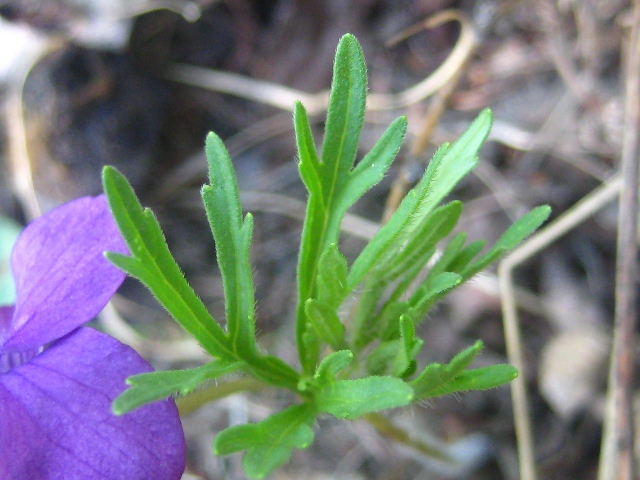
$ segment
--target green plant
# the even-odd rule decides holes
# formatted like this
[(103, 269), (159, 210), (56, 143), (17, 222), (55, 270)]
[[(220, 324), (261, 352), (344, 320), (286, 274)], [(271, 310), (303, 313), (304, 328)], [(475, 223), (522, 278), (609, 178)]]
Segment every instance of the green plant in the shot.
[[(403, 116), (392, 123), (370, 152), (354, 166), (364, 116), (367, 84), (365, 62), (359, 45), (352, 35), (343, 36), (338, 46), (322, 151), (318, 155), (304, 106), (295, 104), (294, 116), (300, 175), (309, 193), (299, 255), (296, 324), (299, 370), (278, 358), (262, 353), (257, 344), (254, 319), (254, 292), (249, 255), (253, 221), (250, 213), (243, 217), (232, 163), (221, 139), (211, 132), (205, 141), (211, 183), (202, 187), (202, 196), (215, 242), (225, 293), (226, 330), (209, 313), (184, 278), (169, 251), (153, 212), (142, 208), (126, 179), (113, 168), (105, 167), (103, 179), (110, 206), (132, 255), (107, 254), (113, 263), (145, 284), (174, 318), (214, 357), (210, 363), (190, 370), (157, 372), (129, 377), (130, 387), (112, 405), (118, 415), (170, 395), (190, 393), (205, 381), (234, 372), (247, 375), (270, 386), (291, 390), (300, 401), (258, 423), (234, 426), (219, 433), (214, 442), (214, 453), (223, 455), (246, 450), (243, 466), (250, 479), (263, 478), (288, 460), (294, 448), (305, 448), (314, 440), (313, 423), (318, 415), (329, 414), (341, 419), (353, 419), (376, 412), (459, 391), (488, 389), (511, 381), (518, 373), (511, 365), (498, 365), (473, 369), (468, 367), (483, 347), (480, 340), (445, 364), (432, 363), (420, 368), (417, 359), (424, 342), (416, 336), (416, 328), (436, 301), (518, 244), (549, 216), (549, 207), (538, 207), (520, 219), (483, 255), (484, 241), (467, 242), (464, 232), (450, 236), (462, 211), (461, 201), (440, 204), (460, 180), (477, 164), (477, 154), (491, 127), (492, 113), (485, 109), (455, 143), (439, 148), (421, 179), (350, 266), (338, 248), (341, 220), (348, 209), (383, 177), (400, 148), (407, 124)], [(346, 318), (340, 308), (348, 298), (352, 305)], [(440, 255), (435, 257), (437, 244), (446, 242)]]

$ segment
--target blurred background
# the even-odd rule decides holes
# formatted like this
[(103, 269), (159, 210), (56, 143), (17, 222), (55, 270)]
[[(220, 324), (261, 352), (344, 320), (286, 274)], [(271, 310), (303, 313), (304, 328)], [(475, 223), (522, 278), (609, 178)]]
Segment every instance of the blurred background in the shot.
[[(76, 197), (101, 193), (100, 173), (104, 164), (114, 165), (129, 178), (143, 203), (155, 211), (174, 255), (194, 288), (220, 321), (224, 319), (221, 281), (215, 263), (215, 250), (198, 194), (208, 172), (203, 150), (205, 134), (213, 130), (224, 139), (236, 166), (244, 205), (256, 218), (252, 257), (257, 292), (258, 324), (262, 348), (295, 363), (293, 320), (295, 305), (295, 268), (305, 192), (298, 177), (290, 107), (269, 90), (260, 101), (260, 84), (245, 85), (235, 78), (223, 89), (218, 71), (311, 93), (329, 89), (336, 42), (346, 32), (354, 33), (364, 49), (371, 93), (388, 95), (401, 92), (428, 78), (441, 81), (417, 99), (368, 112), (360, 153), (365, 154), (395, 116), (407, 115), (410, 129), (404, 147), (387, 177), (353, 208), (352, 228), (343, 235), (342, 251), (352, 259), (391, 204), (390, 193), (415, 182), (438, 144), (455, 139), (483, 107), (491, 107), (496, 121), (477, 168), (453, 194), (466, 205), (459, 227), (473, 239), (495, 240), (511, 222), (536, 205), (548, 203), (557, 218), (618, 172), (623, 129), (622, 50), (631, 22), (629, 1), (419, 0), (0, 0), (0, 145), (0, 279), (5, 282), (10, 245), (21, 225), (50, 208)], [(542, 479), (596, 478), (614, 303), (616, 204), (601, 203), (591, 216), (515, 271), (525, 358), (537, 463)], [(518, 464), (510, 391), (504, 387), (434, 401), (388, 415), (414, 438), (448, 451), (460, 461), (453, 466), (387, 440), (368, 423), (319, 419), (315, 445), (297, 453), (273, 479), (518, 479)], [(495, 267), (438, 304), (421, 327), (423, 363), (448, 361), (454, 353), (482, 338), (486, 347), (475, 366), (507, 362)], [(130, 344), (158, 368), (183, 368), (206, 363), (206, 354), (183, 334), (139, 284), (129, 279), (95, 325)], [(214, 458), (210, 446), (215, 433), (232, 423), (257, 421), (293, 401), (287, 394), (266, 390), (232, 395), (183, 415), (189, 450), (187, 479), (243, 479), (240, 456)], [(442, 23), (388, 44), (408, 28), (442, 12)], [(313, 116), (316, 139), (322, 138), (322, 110)]]

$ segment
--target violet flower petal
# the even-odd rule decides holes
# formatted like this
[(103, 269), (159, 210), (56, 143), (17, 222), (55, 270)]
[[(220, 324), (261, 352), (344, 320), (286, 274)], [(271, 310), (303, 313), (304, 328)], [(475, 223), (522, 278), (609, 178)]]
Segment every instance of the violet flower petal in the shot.
[(175, 402), (168, 399), (151, 404), (119, 417), (112, 414), (111, 401), (125, 389), (125, 380), (129, 375), (151, 371), (151, 367), (132, 349), (109, 336), (89, 328), (81, 328), (56, 342), (30, 361), (0, 376), (0, 417), (2, 421), (0, 432), (0, 477), (4, 480), (42, 479), (51, 480), (179, 480), (185, 466), (185, 442)]
[(12, 306), (0, 306), (0, 338), (2, 338), (3, 332), (8, 328), (11, 321), (13, 317), (14, 307)]
[(109, 262), (104, 256), (105, 251), (129, 253), (110, 212), (105, 195), (96, 197), (83, 197), (56, 208), (28, 225), (17, 240), (12, 257), (12, 267), (17, 292), (14, 316), (4, 336), (0, 331), (0, 352), (34, 350), (65, 335), (93, 318), (104, 306), (124, 279), (125, 274)]

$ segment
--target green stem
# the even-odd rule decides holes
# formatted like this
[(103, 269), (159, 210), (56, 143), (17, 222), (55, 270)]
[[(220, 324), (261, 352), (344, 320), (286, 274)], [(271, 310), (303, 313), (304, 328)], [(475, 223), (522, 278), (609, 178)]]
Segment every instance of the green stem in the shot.
[(197, 410), (206, 404), (229, 396), (241, 392), (256, 392), (269, 386), (264, 383), (251, 377), (243, 377), (234, 380), (200, 389), (186, 396), (176, 399), (176, 403), (181, 416), (189, 414)]

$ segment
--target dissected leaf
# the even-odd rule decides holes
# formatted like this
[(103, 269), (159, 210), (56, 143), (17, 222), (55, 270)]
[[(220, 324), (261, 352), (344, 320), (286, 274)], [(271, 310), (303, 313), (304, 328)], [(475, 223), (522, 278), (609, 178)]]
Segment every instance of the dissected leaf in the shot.
[(299, 157), (298, 169), (301, 177), (311, 197), (320, 202), (320, 206), (323, 211), (326, 207), (323, 200), (322, 191), (322, 186), (320, 182), (320, 161), (318, 157), (307, 114), (303, 105), (299, 101), (294, 104), (294, 113), (293, 115), (297, 149)]
[[(462, 202), (455, 201), (438, 208), (424, 218), (422, 224), (417, 227), (413, 235), (391, 259), (387, 264), (381, 264), (374, 270), (382, 279), (391, 280), (403, 275), (402, 287), (394, 299), (399, 297), (405, 291), (409, 284), (426, 264), (435, 250), (436, 244), (451, 232), (456, 225), (462, 211)], [(410, 271), (411, 275), (406, 274)]]
[(436, 152), (420, 182), (407, 194), (390, 220), (377, 233), (354, 262), (348, 276), (348, 287), (350, 291), (363, 280), (369, 271), (381, 264), (385, 264), (404, 243), (432, 210), (436, 207), (464, 176), (471, 171), (477, 163), (477, 155), (491, 128), (492, 118), (491, 110), (483, 110), (466, 131), (451, 146), (445, 144)]
[(474, 275), (496, 260), (505, 253), (514, 248), (528, 236), (538, 228), (549, 217), (551, 210), (549, 206), (544, 205), (533, 209), (509, 227), (492, 248), (486, 254), (463, 270), (461, 274), (465, 279)]
[(339, 380), (320, 387), (315, 393), (315, 404), (319, 411), (329, 413), (337, 418), (354, 419), (368, 413), (407, 405), (413, 400), (413, 391), (411, 387), (398, 378), (382, 376), (372, 376), (354, 380)]
[(143, 209), (126, 178), (113, 167), (106, 167), (103, 171), (103, 182), (111, 210), (132, 256), (128, 256), (114, 253), (107, 253), (107, 258), (120, 268), (145, 284), (161, 304), (183, 328), (193, 336), (208, 353), (224, 362), (231, 363), (242, 360), (245, 368), (258, 378), (270, 384), (295, 390), (299, 379), (298, 373), (284, 362), (278, 358), (253, 355), (241, 358), (220, 325), (211, 316), (204, 305), (187, 282), (169, 250), (156, 218), (150, 210)]
[(227, 332), (235, 351), (244, 356), (250, 356), (256, 353), (254, 314), (255, 303), (254, 290), (249, 257), (253, 223), (250, 213), (243, 219), (236, 178), (230, 157), (220, 138), (211, 132), (206, 139), (206, 155), (209, 165), (209, 176), (210, 184), (202, 187), (202, 196), (207, 216), (215, 241), (216, 255), (223, 282), (227, 325)]
[[(351, 291), (366, 277), (369, 272), (392, 256), (392, 252), (398, 251), (407, 239), (412, 216), (416, 215), (421, 198), (425, 196), (425, 191), (427, 187), (427, 183), (421, 180), (413, 189), (409, 191), (400, 204), (398, 208), (386, 224), (381, 227), (358, 256), (349, 270), (347, 290)], [(437, 161), (446, 154), (449, 147), (447, 143), (440, 147), (433, 156), (432, 163)]]
[(427, 312), (435, 302), (438, 299), (445, 293), (457, 286), (461, 284), (462, 280), (461, 276), (455, 273), (449, 272), (443, 272), (438, 275), (424, 281), (416, 290), (409, 301), (411, 308), (412, 316), (417, 323), (421, 322)]
[[(398, 319), (405, 310), (395, 314), (400, 298), (406, 297), (407, 292), (434, 253), (438, 242), (452, 231), (462, 210), (462, 204), (458, 202), (452, 202), (435, 210), (425, 218), (422, 224), (396, 255), (389, 260), (387, 264), (383, 264), (373, 269), (367, 281), (367, 288), (371, 288), (370, 283), (388, 282), (399, 277), (391, 293), (385, 301), (379, 315), (368, 317), (366, 322), (361, 325), (357, 323), (358, 333), (364, 332), (365, 338), (356, 340), (358, 344), (365, 344), (377, 337), (386, 339), (395, 338), (390, 332), (397, 332)], [(432, 288), (423, 286), (430, 283), (428, 277), (413, 295), (415, 307), (415, 298), (423, 298), (425, 289)], [(414, 321), (420, 320), (426, 311), (419, 316), (414, 317)], [(377, 331), (377, 336), (371, 333)]]
[(499, 364), (476, 369), (466, 370), (457, 375), (451, 380), (442, 386), (431, 391), (429, 397), (441, 396), (457, 392), (476, 390), (485, 390), (503, 385), (513, 380), (517, 377), (518, 373), (517, 369), (511, 365)]
[[(319, 160), (314, 146), (307, 116), (303, 107), (297, 104), (294, 110), (294, 121), (298, 151), (300, 158), (299, 169), (309, 195), (301, 242), (298, 269), (298, 299), (296, 333), (300, 360), (305, 374), (311, 374), (317, 362), (317, 355), (313, 355), (316, 346), (305, 336), (308, 323), (306, 313), (306, 302), (311, 298), (319, 299), (319, 263), (321, 255), (333, 244), (337, 243), (342, 219), (348, 208), (370, 188), (382, 178), (399, 149), (406, 129), (406, 120), (401, 118), (393, 122), (368, 155), (354, 168), (360, 135), (364, 119), (367, 84), (366, 68), (361, 47), (352, 35), (347, 34), (341, 38), (336, 53), (333, 76), (321, 155)], [(324, 302), (333, 307), (334, 302)]]
[[(354, 332), (354, 342), (360, 348), (367, 345), (376, 338), (390, 339), (398, 337), (398, 322), (400, 317), (410, 306), (403, 302), (399, 302), (400, 298), (406, 297), (407, 292), (436, 250), (436, 244), (452, 231), (457, 222), (463, 206), (460, 202), (452, 202), (436, 209), (424, 218), (422, 223), (394, 256), (372, 269), (365, 283), (367, 291), (375, 288), (382, 290), (389, 282), (396, 280), (391, 293), (386, 296), (379, 313), (375, 314), (372, 305), (367, 312), (358, 311), (356, 318)], [(411, 298), (424, 298), (425, 285), (429, 283), (428, 276)], [(424, 314), (420, 310), (420, 317), (414, 316), (414, 321), (419, 321)], [(359, 305), (359, 311), (364, 306)], [(378, 293), (376, 300), (380, 298)]]
[(157, 221), (152, 212), (147, 209), (143, 209), (126, 178), (113, 167), (105, 167), (103, 171), (103, 184), (111, 210), (133, 258), (111, 253), (106, 255), (113, 263), (144, 283), (173, 318), (200, 343), (203, 348), (213, 356), (232, 362), (236, 360), (228, 340), (224, 332), (186, 281), (180, 269), (170, 253)]
[(232, 363), (216, 360), (200, 367), (183, 370), (158, 371), (130, 376), (127, 380), (127, 384), (132, 386), (121, 394), (113, 401), (112, 408), (115, 414), (120, 415), (146, 404), (177, 394), (186, 395), (195, 389), (204, 382), (232, 372), (241, 367), (241, 362)]
[(296, 134), (300, 157), (300, 171), (310, 191), (301, 241), (298, 269), (298, 302), (296, 331), (300, 358), (304, 372), (309, 374), (313, 371), (317, 358), (309, 356), (303, 338), (307, 325), (305, 306), (307, 299), (316, 297), (316, 282), (319, 257), (331, 243), (337, 243), (340, 225), (344, 212), (338, 210), (335, 203), (349, 179), (349, 173), (354, 163), (364, 116), (367, 82), (364, 60), (360, 46), (352, 35), (346, 35), (341, 38), (337, 49), (321, 158), (321, 163), (311, 151), (312, 143), (304, 109), (296, 107), (294, 125), (302, 130)]
[(482, 341), (476, 341), (474, 345), (460, 352), (447, 364), (434, 363), (427, 365), (417, 377), (409, 382), (415, 393), (415, 398), (418, 399), (434, 396), (433, 393), (444, 387), (462, 372), (482, 350), (483, 346)]
[(243, 467), (248, 477), (252, 479), (262, 479), (289, 459), (294, 448), (301, 449), (306, 448), (313, 442), (314, 434), (311, 425), (315, 418), (315, 411), (308, 403), (291, 406), (278, 413), (272, 415), (259, 423), (233, 426), (226, 429), (218, 434), (214, 441), (214, 451), (216, 455), (224, 455), (247, 450), (243, 460)]
[(349, 181), (336, 201), (336, 207), (338, 211), (345, 211), (349, 208), (369, 190), (381, 181), (400, 149), (406, 133), (407, 121), (405, 117), (398, 117), (386, 130), (373, 147), (349, 174)]

